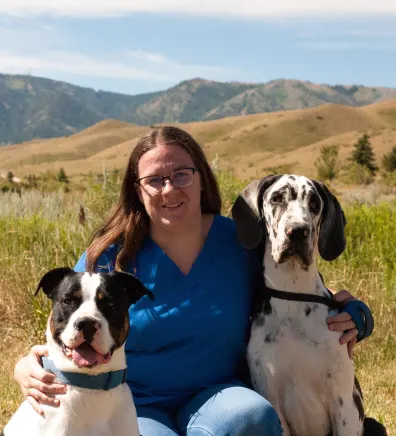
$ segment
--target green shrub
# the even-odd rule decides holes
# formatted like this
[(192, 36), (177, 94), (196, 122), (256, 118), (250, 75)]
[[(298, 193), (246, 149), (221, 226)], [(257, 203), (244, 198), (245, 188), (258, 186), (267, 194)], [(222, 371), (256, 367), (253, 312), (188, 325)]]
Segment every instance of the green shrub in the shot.
[(366, 167), (358, 164), (353, 161), (351, 164), (344, 166), (341, 173), (339, 178), (343, 183), (347, 184), (370, 185), (374, 180), (374, 176), (372, 172)]
[(8, 171), (7, 176), (7, 180), (9, 183), (13, 183), (14, 174), (10, 171)]
[(378, 167), (375, 164), (375, 156), (371, 144), (369, 135), (365, 132), (357, 141), (354, 146), (354, 150), (350, 158), (351, 161), (361, 166), (366, 168), (374, 175), (378, 171)]
[(395, 172), (396, 170), (396, 147), (393, 147), (391, 152), (387, 154), (384, 155), (382, 159), (382, 165), (385, 171), (388, 172)]
[(320, 156), (315, 163), (317, 171), (318, 178), (323, 181), (332, 180), (336, 177), (340, 169), (338, 160), (339, 146), (335, 145), (329, 146), (323, 146), (320, 151)]
[(67, 184), (69, 183), (69, 179), (65, 172), (66, 171), (62, 168), (60, 168), (59, 172), (57, 174), (56, 178), (59, 182)]
[(264, 169), (264, 175), (267, 174), (272, 174), (276, 175), (283, 174), (289, 174), (293, 173), (293, 169), (295, 164), (281, 164), (281, 165), (266, 167)]
[(239, 194), (246, 185), (246, 182), (242, 182), (235, 177), (231, 171), (219, 171), (215, 172), (217, 179), (222, 200), (222, 213), (227, 216), (233, 203), (236, 199)]
[(381, 173), (381, 181), (385, 186), (390, 187), (396, 187), (396, 171), (388, 172), (385, 171)]

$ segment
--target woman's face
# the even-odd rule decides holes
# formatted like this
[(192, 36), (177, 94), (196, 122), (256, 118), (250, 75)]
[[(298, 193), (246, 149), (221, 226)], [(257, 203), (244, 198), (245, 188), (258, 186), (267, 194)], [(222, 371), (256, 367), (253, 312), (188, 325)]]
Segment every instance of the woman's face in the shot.
[[(139, 197), (143, 204), (151, 220), (151, 225), (169, 230), (187, 227), (195, 223), (201, 219), (201, 207), (200, 202), (202, 189), (200, 176), (199, 172), (194, 172), (191, 185), (183, 188), (175, 188), (168, 179), (159, 193), (153, 193), (148, 189), (144, 190), (141, 186), (137, 187)], [(169, 176), (173, 171), (187, 168), (196, 167), (190, 155), (181, 146), (158, 145), (157, 147), (145, 153), (140, 159), (138, 166), (138, 175), (139, 179), (149, 176)], [(154, 180), (153, 177), (148, 180)]]

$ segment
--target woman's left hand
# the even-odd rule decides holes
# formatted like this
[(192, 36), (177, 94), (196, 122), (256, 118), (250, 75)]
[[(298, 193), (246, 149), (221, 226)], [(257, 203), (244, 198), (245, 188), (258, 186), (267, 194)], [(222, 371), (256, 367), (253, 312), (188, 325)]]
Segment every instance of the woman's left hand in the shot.
[[(347, 344), (348, 352), (350, 358), (352, 358), (354, 346), (355, 346), (357, 341), (358, 331), (356, 327), (354, 322), (349, 314), (345, 312), (338, 313), (339, 314), (331, 316), (327, 319), (328, 328), (333, 331), (345, 332), (340, 338), (340, 344)], [(343, 290), (333, 295), (334, 299), (339, 302), (346, 303), (353, 300), (357, 300), (348, 291)]]

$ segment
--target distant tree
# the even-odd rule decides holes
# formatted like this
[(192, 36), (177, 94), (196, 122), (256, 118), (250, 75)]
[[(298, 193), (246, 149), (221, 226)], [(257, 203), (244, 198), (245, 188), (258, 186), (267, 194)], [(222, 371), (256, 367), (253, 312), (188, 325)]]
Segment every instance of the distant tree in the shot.
[(378, 167), (375, 164), (375, 156), (371, 144), (369, 135), (365, 132), (357, 141), (354, 146), (354, 150), (351, 155), (350, 160), (356, 163), (361, 166), (368, 168), (370, 172), (374, 175), (378, 171)]
[(390, 153), (384, 155), (382, 159), (382, 165), (385, 170), (385, 171), (390, 172), (396, 171), (396, 147), (393, 147)]
[(8, 171), (7, 175), (7, 179), (9, 183), (13, 183), (14, 175), (11, 171)]
[(339, 171), (339, 164), (338, 160), (339, 146), (335, 145), (329, 146), (323, 146), (320, 151), (320, 157), (316, 160), (315, 165), (317, 170), (318, 178), (321, 180), (333, 180), (337, 175)]
[(57, 180), (60, 182), (68, 184), (69, 183), (69, 179), (65, 172), (63, 168), (60, 168), (60, 169), (57, 175)]

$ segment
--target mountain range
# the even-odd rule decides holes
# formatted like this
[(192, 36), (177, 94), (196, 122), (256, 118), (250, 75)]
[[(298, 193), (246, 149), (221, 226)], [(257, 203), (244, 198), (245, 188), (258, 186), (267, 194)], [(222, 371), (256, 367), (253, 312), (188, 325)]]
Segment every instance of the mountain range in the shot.
[(396, 89), (367, 87), (359, 85), (322, 85), (303, 81), (279, 79), (266, 83), (241, 83), (237, 82), (223, 83), (196, 78), (182, 82), (164, 91), (134, 95), (128, 95), (85, 88), (63, 82), (26, 75), (8, 75), (0, 74), (0, 145), (12, 144), (39, 138), (51, 138), (75, 134), (100, 121), (107, 119), (113, 119), (144, 126), (162, 123), (181, 123), (214, 120), (226, 117), (316, 107), (329, 102), (349, 106), (361, 106), (389, 99), (396, 99)]

